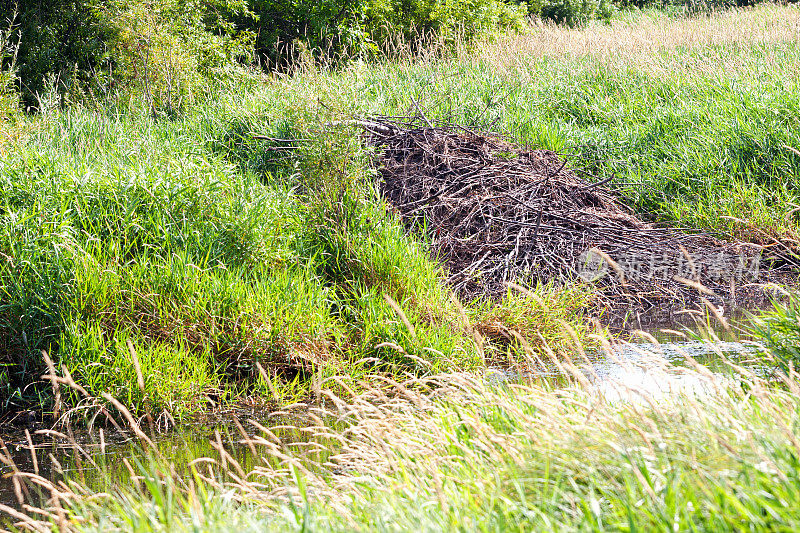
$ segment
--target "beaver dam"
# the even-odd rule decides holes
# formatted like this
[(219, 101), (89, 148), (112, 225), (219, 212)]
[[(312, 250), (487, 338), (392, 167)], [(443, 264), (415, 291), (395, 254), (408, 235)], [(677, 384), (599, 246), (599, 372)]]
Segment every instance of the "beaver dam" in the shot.
[(655, 317), (708, 302), (717, 305), (751, 305), (761, 291), (760, 286), (779, 275), (775, 264), (796, 265), (795, 258), (777, 251), (767, 257), (762, 246), (747, 243), (727, 242), (706, 233), (691, 233), (642, 220), (605, 185), (606, 180), (593, 183), (578, 177), (563, 158), (553, 151), (520, 149), (498, 136), (451, 125), (434, 125), (426, 119), (381, 118), (357, 122), (366, 130), (368, 142), (381, 149), (379, 188), (409, 228), (423, 229), (431, 240), (434, 255), (448, 267), (450, 285), (464, 298), (496, 298), (504, 294), (510, 281), (534, 286), (537, 282), (584, 281), (599, 288), (598, 309), (618, 316), (629, 311)]

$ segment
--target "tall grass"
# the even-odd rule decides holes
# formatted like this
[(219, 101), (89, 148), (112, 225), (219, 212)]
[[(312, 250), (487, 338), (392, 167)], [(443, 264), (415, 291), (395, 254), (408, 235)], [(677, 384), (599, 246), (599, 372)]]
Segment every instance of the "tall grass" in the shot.
[(529, 530), (737, 530), (744, 527), (754, 531), (791, 530), (798, 526), (798, 444), (796, 436), (800, 398), (796, 374), (783, 374), (777, 383), (767, 383), (739, 365), (730, 379), (710, 372), (688, 357), (685, 368), (668, 366), (653, 371), (666, 381), (682, 374), (700, 383), (700, 388), (657, 398), (633, 389), (611, 400), (587, 380), (586, 369), (563, 363), (573, 382), (558, 388), (540, 382), (490, 383), (481, 375), (449, 374), (397, 383), (341, 398), (328, 393), (329, 408), (313, 408), (301, 439), (274, 437), (287, 426), (283, 420), (272, 429), (254, 426), (252, 433), (243, 434), (240, 446), (251, 447), (257, 463), (245, 470), (233, 449), (215, 444), (217, 452), (195, 460), (185, 478), (155, 453), (131, 466), (136, 482), (123, 488), (94, 477), (89, 487), (75, 479), (63, 487), (21, 472), (14, 477), (33, 494), (38, 485), (50, 499), (46, 511), (11, 516), (30, 529), (55, 526), (90, 532), (112, 528), (128, 531), (307, 530), (362, 531)]
[(752, 318), (749, 329), (751, 333), (763, 343), (777, 359), (781, 367), (786, 371), (796, 368), (800, 362), (800, 296), (796, 291), (784, 292), (783, 296), (773, 299), (772, 308), (755, 314)]
[(517, 142), (576, 155), (573, 163), (615, 186), (632, 204), (662, 220), (677, 221), (679, 225), (731, 233), (738, 238), (768, 244), (776, 237), (795, 243), (798, 222), (789, 212), (798, 199), (795, 190), (800, 166), (798, 125), (798, 9), (791, 6), (762, 6), (704, 17), (675, 19), (656, 12), (576, 30), (548, 26), (464, 52), (457, 60), (393, 62), (377, 67), (356, 66), (344, 75), (344, 81), (361, 87), (364, 111), (396, 113), (414, 109), (413, 97), (432, 117), (468, 124), (484, 124), (511, 135)]
[[(736, 237), (764, 243), (794, 240), (797, 168), (797, 10), (791, 7), (766, 6), (716, 17), (681, 20), (654, 18), (574, 30), (549, 28), (453, 59), (357, 64), (339, 72), (311, 67), (290, 77), (244, 80), (218, 89), (217, 98), (169, 121), (130, 110), (73, 109), (25, 119), (26, 134), (0, 156), (0, 351), (7, 357), (0, 373), (0, 397), (7, 406), (26, 394), (70, 402), (62, 427), (81, 412), (125, 421), (146, 451), (129, 469), (131, 485), (121, 487), (103, 476), (61, 484), (17, 469), (7, 452), (2, 455), (25, 507), (0, 507), (20, 528), (84, 530), (535, 530), (793, 530), (797, 528), (800, 390), (794, 369), (796, 304), (769, 320), (768, 345), (786, 362), (774, 383), (727, 359), (734, 375), (721, 378), (687, 357), (684, 367), (665, 366), (655, 380), (686, 374), (703, 385), (698, 390), (657, 399), (636, 392), (605, 398), (584, 362), (581, 339), (608, 342), (573, 320), (591, 296), (579, 288), (512, 289), (502, 303), (458, 302), (442, 284), (442, 268), (428, 256), (424, 236), (409, 234), (378, 198), (357, 132), (336, 124), (353, 115), (406, 112), (418, 103), (432, 118), (491, 125), (537, 147), (577, 151), (577, 162), (617, 186), (639, 208), (689, 227), (731, 231)], [(215, 437), (216, 456), (196, 458), (185, 476), (150, 444), (149, 420), (185, 415), (229, 397), (251, 395), (288, 401), (310, 394), (316, 397), (298, 441), (276, 438), (281, 427), (255, 428), (241, 438), (259, 464), (240, 464)], [(456, 370), (510, 362), (535, 366), (543, 359), (566, 372), (568, 383), (493, 380)], [(305, 140), (285, 158), (249, 132)]]
[[(39, 380), (44, 368), (41, 350), (65, 367), (94, 397), (107, 392), (135, 411), (165, 412), (179, 417), (266, 387), (257, 365), (292, 396), (310, 391), (311, 376), (382, 369), (395, 374), (475, 367), (486, 349), (477, 342), (460, 306), (444, 285), (442, 267), (431, 258), (423, 238), (408, 233), (373, 190), (370, 159), (353, 128), (325, 126), (349, 114), (347, 94), (337, 94), (333, 84), (308, 83), (308, 77), (284, 81), (251, 79), (237, 87), (219, 88), (221, 98), (174, 120), (157, 119), (135, 109), (69, 109), (27, 119), (27, 137), (2, 158), (0, 205), (0, 342), (7, 356), (0, 395), (3, 406), (19, 405), (23, 396), (47, 402), (50, 384)], [(252, 132), (309, 140), (284, 159), (265, 142), (252, 139)], [(571, 320), (583, 300), (556, 299), (563, 304), (547, 316)], [(136, 364), (144, 375), (144, 389), (137, 384)], [(529, 304), (514, 299), (520, 312)], [(75, 395), (64, 398), (73, 404), (81, 399)]]
[[(518, 142), (577, 154), (573, 164), (606, 179), (641, 210), (688, 227), (731, 232), (737, 238), (769, 245), (775, 237), (794, 247), (798, 137), (796, 8), (764, 6), (719, 16), (680, 20), (649, 15), (580, 30), (546, 27), (452, 58), (402, 59), (332, 70), (309, 64), (291, 76), (226, 78), (208, 91), (215, 97), (167, 120), (135, 107), (73, 108), (23, 118), (20, 135), (0, 155), (0, 345), (7, 355), (0, 376), (0, 399), (7, 407), (25, 392), (32, 398), (46, 397), (51, 386), (41, 381), (43, 349), (96, 393), (108, 391), (133, 408), (189, 413), (224, 398), (262, 386), (255, 362), (261, 363), (277, 383), (309, 383), (310, 376), (341, 371), (433, 372), (476, 366), (527, 345), (536, 350), (541, 335), (551, 342), (562, 335), (558, 320), (572, 321), (588, 300), (585, 291), (562, 293), (540, 286), (545, 305), (515, 293), (495, 308), (452, 300), (439, 265), (428, 256), (424, 235), (408, 234), (371, 186), (374, 176), (357, 132), (342, 120), (371, 113), (402, 114), (419, 106), (433, 118), (505, 130)], [(298, 139), (298, 148), (288, 153), (250, 135)], [(134, 352), (148, 377), (147, 395), (134, 383)]]

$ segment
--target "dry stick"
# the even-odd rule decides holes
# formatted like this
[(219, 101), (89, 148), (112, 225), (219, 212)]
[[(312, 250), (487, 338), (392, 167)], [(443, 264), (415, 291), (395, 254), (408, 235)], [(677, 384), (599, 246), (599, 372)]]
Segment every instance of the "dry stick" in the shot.
[(415, 107), (422, 118), (427, 124), (430, 128), (434, 128), (433, 124), (422, 111), (420, 106), (413, 96), (410, 96), (411, 99)]
[(45, 350), (41, 350), (41, 353), (47, 366), (49, 374), (48, 376), (41, 376), (44, 378), (49, 378), (53, 389), (54, 397), (54, 409), (53, 416), (55, 420), (59, 420), (59, 414), (61, 407), (61, 397), (59, 384), (58, 382), (54, 364)]
[(109, 394), (104, 392), (100, 395), (114, 406), (123, 416), (126, 420), (131, 428), (138, 437), (160, 456), (160, 453), (152, 441), (141, 429), (131, 414), (125, 407), (125, 406)]
[(137, 384), (143, 396), (143, 401), (145, 408), (145, 416), (148, 422), (151, 436), (155, 436), (155, 431), (154, 422), (150, 412), (150, 402), (145, 389), (145, 383), (139, 359), (136, 351), (129, 337), (126, 342), (134, 367), (137, 377)]
[(596, 182), (581, 188), (580, 190), (584, 190), (583, 191), (592, 189), (604, 185), (612, 180), (617, 176), (613, 175), (609, 177), (598, 182)]
[(260, 363), (261, 362), (256, 361), (256, 366), (262, 378), (266, 382), (269, 389), (274, 398), (277, 407), (280, 407), (281, 402), (281, 398), (274, 386), (270, 377)]
[(28, 443), (32, 462), (34, 468), (34, 472), (38, 475), (39, 473), (39, 469), (36, 451), (35, 450), (29, 430), (26, 427), (25, 432), (26, 439)]
[(415, 341), (417, 337), (415, 330), (413, 326), (397, 302), (393, 299), (387, 294), (383, 294), (384, 298), (387, 303), (391, 306), (397, 315), (401, 320), (411, 335)]
[(530, 246), (536, 246), (538, 249), (538, 236), (541, 225), (542, 216), (544, 208), (544, 206), (542, 206), (539, 211), (533, 236), (531, 241)]

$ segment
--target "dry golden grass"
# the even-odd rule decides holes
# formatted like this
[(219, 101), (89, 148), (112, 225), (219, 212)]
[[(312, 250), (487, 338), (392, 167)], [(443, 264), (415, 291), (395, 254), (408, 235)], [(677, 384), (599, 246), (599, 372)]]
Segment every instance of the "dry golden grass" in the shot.
[(672, 18), (664, 14), (648, 14), (634, 20), (615, 20), (609, 25), (597, 23), (587, 28), (570, 28), (553, 25), (545, 25), (534, 28), (531, 33), (503, 39), (482, 49), (479, 55), (490, 59), (496, 55), (557, 56), (568, 54), (575, 55), (650, 56), (669, 48), (715, 46), (735, 43), (750, 44), (778, 43), (796, 41), (800, 35), (800, 10), (789, 6), (761, 5), (753, 9), (722, 12), (710, 17)]
[[(0, 517), (10, 518), (21, 531), (103, 531), (113, 524), (116, 530), (158, 531), (229, 530), (246, 523), (242, 531), (291, 530), (311, 524), (311, 529), (347, 531), (480, 529), (537, 530), (546, 524), (569, 530), (591, 518), (591, 501), (602, 495), (594, 510), (614, 530), (635, 517), (644, 530), (661, 529), (666, 522), (676, 529), (729, 530), (714, 519), (722, 511), (734, 524), (746, 519), (758, 520), (753, 530), (773, 530), (768, 526), (795, 522), (797, 435), (799, 393), (796, 373), (780, 376), (780, 385), (770, 384), (730, 360), (736, 379), (716, 375), (687, 356), (686, 365), (649, 369), (661, 378), (681, 376), (695, 380), (699, 388), (658, 398), (622, 382), (610, 398), (586, 380), (585, 370), (566, 362), (562, 368), (575, 379), (559, 388), (521, 381), (498, 385), (479, 375), (457, 373), (399, 382), (383, 377), (386, 384), (342, 399), (323, 387), (328, 406), (306, 406), (304, 427), (291, 427), (284, 418), (269, 428), (253, 420), (249, 433), (238, 421), (239, 446), (248, 446), (255, 461), (252, 467), (238, 463), (230, 442), (223, 443), (217, 431), (211, 444), (218, 454), (191, 460), (191, 478), (182, 476), (120, 403), (121, 422), (137, 434), (154, 459), (129, 466), (133, 486), (101, 492), (74, 479), (67, 484), (56, 483), (36, 473), (22, 471), (0, 442), (0, 461), (8, 466), (20, 507), (0, 506)], [(61, 432), (38, 432), (65, 440), (89, 459), (100, 456)], [(37, 489), (44, 489), (45, 501), (39, 501)], [(776, 497), (757, 499), (766, 490)], [(730, 500), (741, 501), (735, 508), (725, 505)], [(327, 381), (350, 381), (345, 375)]]
[[(665, 65), (665, 55), (674, 50), (689, 49), (702, 49), (703, 54), (694, 61), (680, 60), (687, 70), (718, 68), (729, 70), (738, 66), (726, 64), (723, 56), (709, 64), (709, 52), (726, 45), (767, 46), (798, 42), (800, 38), (800, 10), (793, 6), (761, 5), (751, 9), (720, 12), (710, 17), (672, 18), (665, 14), (648, 14), (633, 18), (616, 20), (609, 25), (596, 23), (587, 28), (572, 29), (553, 25), (539, 25), (527, 34), (506, 37), (495, 42), (482, 45), (478, 51), (465, 53), (488, 63), (502, 72), (515, 71), (520, 66), (538, 58), (588, 57), (613, 65), (642, 68), (647, 71), (674, 70), (675, 64)], [(770, 65), (770, 56), (760, 58), (765, 66)]]

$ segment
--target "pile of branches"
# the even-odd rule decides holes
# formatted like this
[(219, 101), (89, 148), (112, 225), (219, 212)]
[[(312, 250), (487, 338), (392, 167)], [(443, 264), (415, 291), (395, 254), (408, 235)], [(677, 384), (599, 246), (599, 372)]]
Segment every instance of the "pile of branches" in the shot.
[(607, 307), (641, 311), (682, 308), (705, 299), (716, 303), (737, 298), (737, 288), (759, 280), (764, 273), (760, 246), (726, 243), (706, 234), (692, 234), (641, 220), (600, 182), (590, 182), (577, 176), (564, 159), (552, 151), (520, 149), (497, 136), (450, 125), (435, 126), (425, 119), (382, 118), (358, 122), (367, 132), (368, 141), (382, 150), (379, 165), (381, 191), (409, 228), (424, 229), (432, 241), (434, 253), (449, 268), (449, 283), (463, 298), (500, 297), (508, 290), (509, 281), (530, 285), (540, 282), (582, 280), (597, 286)]

